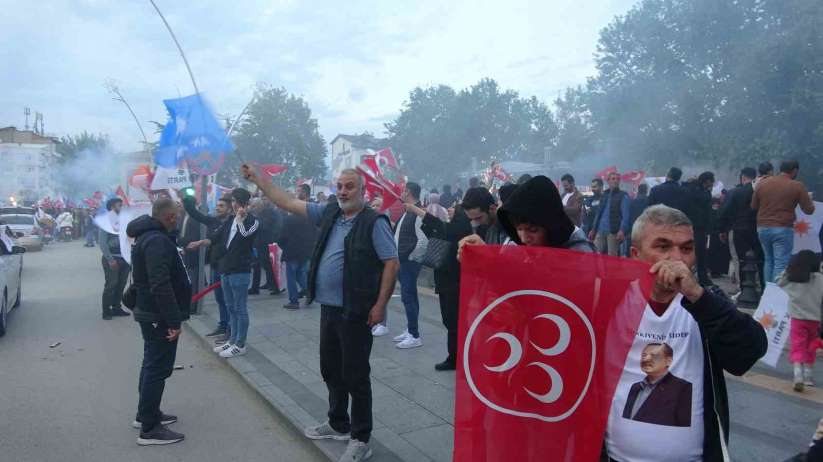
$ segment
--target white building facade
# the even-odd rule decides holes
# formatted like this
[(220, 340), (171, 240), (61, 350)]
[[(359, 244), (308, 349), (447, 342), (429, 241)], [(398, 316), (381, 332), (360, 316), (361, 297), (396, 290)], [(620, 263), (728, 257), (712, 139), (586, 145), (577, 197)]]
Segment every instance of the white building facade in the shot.
[(363, 156), (370, 155), (374, 152), (388, 147), (388, 140), (384, 139), (376, 138), (370, 135), (348, 135), (340, 134), (334, 138), (331, 143), (331, 153), (332, 165), (331, 172), (333, 181), (337, 178), (344, 169), (355, 168), (361, 163)]
[(44, 136), (28, 130), (24, 131), (18, 130), (14, 127), (0, 128), (0, 202), (10, 202), (12, 197), (17, 201), (33, 201), (46, 196), (54, 196), (56, 192), (56, 180), (55, 176), (59, 171), (57, 167), (60, 155), (56, 152), (57, 139), (52, 137)]

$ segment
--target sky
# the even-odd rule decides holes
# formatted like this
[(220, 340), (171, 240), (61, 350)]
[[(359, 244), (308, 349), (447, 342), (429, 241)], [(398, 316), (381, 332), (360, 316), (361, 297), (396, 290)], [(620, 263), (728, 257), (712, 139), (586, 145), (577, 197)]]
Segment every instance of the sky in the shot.
[[(566, 87), (581, 84), (594, 73), (594, 59), (599, 31), (617, 15), (625, 14), (637, 0), (443, 1), (418, 0), (413, 2), (386, 1), (200, 0), (191, 2), (155, 0), (174, 30), (185, 51), (199, 87), (219, 115), (238, 115), (260, 82), (283, 88), (306, 99), (327, 143), (337, 135), (367, 131), (384, 136), (384, 124), (397, 116), (413, 87), (445, 84), (461, 90), (488, 76), (505, 88), (551, 103)], [(109, 134), (117, 150), (139, 150), (141, 135), (126, 108), (107, 93), (105, 82), (114, 81), (137, 114), (151, 140), (154, 136), (151, 120), (165, 122), (167, 116), (161, 100), (193, 93), (193, 86), (171, 38), (148, 0), (0, 0), (0, 126), (25, 127), (24, 106), (44, 114), (45, 133), (60, 136), (86, 131)]]

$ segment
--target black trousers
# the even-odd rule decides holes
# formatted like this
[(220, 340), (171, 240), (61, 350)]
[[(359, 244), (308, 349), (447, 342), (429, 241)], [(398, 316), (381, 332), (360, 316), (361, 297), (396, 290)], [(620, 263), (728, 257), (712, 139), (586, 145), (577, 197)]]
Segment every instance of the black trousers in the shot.
[(252, 283), (251, 288), (255, 290), (260, 288), (261, 276), (261, 266), (266, 275), (266, 285), (278, 290), (281, 288), (276, 287), (272, 264), (268, 249), (268, 244), (264, 244), (256, 247), (257, 258), (253, 266)]
[[(328, 414), (330, 426), (338, 432), (351, 432), (351, 438), (364, 442), (369, 442), (372, 426), (372, 392), (370, 380), (370, 366), (369, 361), (373, 340), (370, 327), (364, 322), (352, 322), (343, 318), (343, 308), (324, 305), (321, 308), (320, 356), (321, 375), (326, 383), (329, 393), (329, 410)], [(351, 396), (351, 420), (348, 413), (349, 396)]]
[[(743, 230), (735, 229), (733, 232), (733, 243), (742, 268), (744, 256), (749, 250), (753, 251), (757, 259), (758, 275), (762, 290), (765, 290), (764, 263), (764, 255), (762, 246), (760, 243), (756, 230)], [(742, 277), (739, 277), (741, 286), (742, 291)]]
[(148, 432), (160, 423), (161, 415), (160, 406), (165, 385), (165, 379), (171, 376), (176, 356), (178, 341), (170, 341), (166, 339), (168, 326), (162, 322), (158, 323), (141, 322), (140, 326), (144, 344), (144, 355), (139, 380), (139, 396), (137, 420), (141, 422), (143, 432)]
[(102, 307), (104, 312), (112, 308), (119, 308), (121, 305), (121, 298), (128, 280), (128, 278), (131, 268), (122, 257), (114, 257), (117, 264), (117, 269), (112, 269), (105, 257), (101, 257), (105, 280), (104, 290), (102, 296)]
[(447, 342), (448, 356), (447, 361), (456, 363), (457, 357), (457, 337), (459, 304), (459, 287), (440, 290), (438, 294), (439, 298), (442, 321), (447, 330)]

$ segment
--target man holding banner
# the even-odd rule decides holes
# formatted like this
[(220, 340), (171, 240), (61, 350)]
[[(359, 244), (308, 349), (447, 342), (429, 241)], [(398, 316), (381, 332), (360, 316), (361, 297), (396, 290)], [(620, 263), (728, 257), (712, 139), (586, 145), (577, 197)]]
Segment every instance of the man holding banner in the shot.
[[(749, 316), (739, 312), (722, 293), (701, 288), (691, 269), (695, 265), (694, 236), (690, 221), (681, 211), (658, 205), (641, 214), (632, 230), (632, 261), (559, 249), (538, 249), (521, 246), (469, 246), (463, 250), (460, 334), (462, 367), (457, 374), (455, 427), (455, 461), (544, 460), (549, 453), (553, 460), (673, 461), (694, 460), (714, 461), (728, 459), (729, 410), (723, 373), (744, 374), (766, 351), (765, 330)], [(677, 405), (666, 401), (677, 396)]]

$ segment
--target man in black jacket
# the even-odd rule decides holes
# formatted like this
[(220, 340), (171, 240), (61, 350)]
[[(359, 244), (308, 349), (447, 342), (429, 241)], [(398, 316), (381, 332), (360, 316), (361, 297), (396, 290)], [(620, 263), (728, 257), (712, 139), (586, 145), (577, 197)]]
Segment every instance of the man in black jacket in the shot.
[(680, 183), (682, 176), (682, 170), (676, 167), (672, 167), (667, 174), (665, 182), (653, 187), (649, 193), (648, 206), (661, 204), (686, 212), (688, 204), (688, 195), (684, 190)]
[[(729, 430), (729, 407), (723, 371), (736, 375), (744, 375), (767, 350), (767, 341), (764, 329), (750, 316), (737, 310), (736, 306), (716, 286), (705, 290), (695, 278), (692, 269), (695, 263), (695, 240), (690, 221), (681, 211), (661, 205), (648, 208), (638, 219), (632, 231), (632, 258), (652, 264), (650, 271), (656, 275), (656, 281), (636, 334), (631, 352), (637, 352), (648, 343), (648, 338), (666, 338), (678, 355), (668, 369), (693, 385), (692, 403), (702, 403), (701, 407), (691, 406), (692, 419), (688, 427), (666, 427), (659, 425), (645, 425), (639, 428), (633, 420), (623, 417), (631, 386), (647, 375), (638, 365), (643, 359), (635, 354), (627, 358), (609, 415), (603, 460), (658, 460), (661, 451), (666, 451), (667, 460), (703, 460), (709, 462), (726, 460)], [(649, 444), (636, 444), (641, 439)]]
[[(197, 210), (195, 197), (183, 196), (183, 205), (186, 212), (191, 219), (206, 226), (210, 236), (214, 235), (223, 223), (230, 217), (232, 208), (232, 201), (231, 196), (223, 196), (216, 202), (215, 217), (206, 215)], [(215, 298), (218, 304), (219, 312), (219, 323), (215, 330), (205, 336), (209, 337), (216, 337), (224, 342), (229, 336), (229, 313), (225, 301), (222, 285), (214, 289)], [(214, 256), (218, 255), (209, 248), (206, 255), (210, 268), (210, 280), (212, 284), (220, 281), (222, 275), (220, 271), (218, 261)], [(197, 255), (194, 251), (201, 245), (201, 241), (193, 241), (188, 243), (186, 247), (190, 254)]]
[[(756, 220), (757, 212), (750, 207), (753, 194), (753, 182), (757, 175), (754, 168), (746, 167), (741, 170), (740, 177), (740, 184), (729, 193), (720, 211), (720, 229), (725, 233), (729, 233), (729, 239), (733, 245), (739, 262), (743, 260), (748, 251), (753, 251), (757, 262), (759, 275), (761, 283), (761, 287), (766, 288), (763, 276), (763, 267), (764, 263), (763, 250), (758, 237)], [(743, 279), (739, 278), (741, 291)]]
[(177, 421), (177, 417), (161, 413), (160, 408), (166, 378), (172, 374), (182, 322), (188, 318), (191, 295), (191, 286), (172, 232), (176, 229), (178, 214), (178, 205), (170, 199), (160, 199), (153, 204), (152, 217), (145, 215), (130, 222), (127, 228), (127, 236), (136, 239), (132, 252), (132, 262), (134, 266), (133, 282), (137, 292), (137, 302), (134, 312), (134, 319), (139, 322), (144, 342), (144, 353), (139, 382), (139, 399), (137, 417), (133, 425), (141, 427), (141, 432), (136, 442), (140, 445), (162, 445), (176, 443), (184, 439), (184, 435), (170, 430), (165, 426)]
[[(273, 296), (282, 292), (281, 288), (277, 286), (268, 246), (279, 240), (283, 219), (280, 213), (274, 209), (268, 200), (257, 198), (252, 201), (252, 212), (261, 224), (254, 245), (256, 257), (253, 265), (252, 284), (248, 295), (258, 295), (261, 288), (269, 290)], [(261, 269), (266, 275), (266, 284), (261, 287)]]
[(712, 197), (711, 193), (715, 182), (715, 175), (711, 172), (702, 172), (697, 179), (689, 182), (685, 187), (688, 199), (687, 207), (684, 211), (691, 221), (694, 232), (696, 256), (697, 260), (696, 265), (699, 282), (706, 287), (714, 284), (708, 274), (708, 235), (712, 225)]
[[(287, 284), (289, 301), (283, 308), (294, 310), (299, 308), (299, 297), (308, 290), (307, 282), (309, 267), (309, 261), (317, 236), (317, 228), (304, 216), (294, 213), (290, 213), (286, 216), (279, 243), (282, 248), (283, 254), (282, 259), (286, 263), (287, 275)], [(304, 184), (298, 187), (298, 199), (308, 202), (311, 196), (310, 185)]]
[[(385, 319), (386, 307), (395, 286), (399, 261), (388, 218), (366, 206), (364, 181), (358, 170), (344, 169), (337, 181), (337, 203), (315, 204), (297, 199), (267, 181), (261, 180), (250, 166), (244, 165), (241, 170), (245, 178), (254, 183), (280, 208), (307, 217), (321, 229), (310, 263), (308, 303), (316, 297), (321, 304), (320, 347), (320, 370), (329, 392), (329, 421), (305, 429), (305, 435), (312, 439), (350, 440), (348, 446), (340, 461), (359, 462), (371, 456), (372, 452), (368, 445), (372, 430), (372, 397), (369, 359), (373, 342), (371, 327)], [(351, 396), (351, 418), (347, 410)]]
[(230, 217), (206, 240), (197, 242), (195, 247), (190, 244), (189, 248), (195, 248), (205, 244), (211, 246), (212, 257), (217, 261), (221, 274), (221, 283), (229, 316), (230, 328), (230, 337), (222, 344), (214, 348), (214, 352), (225, 358), (229, 358), (246, 354), (246, 341), (249, 325), (249, 319), (247, 306), (248, 290), (251, 279), (251, 269), (255, 239), (260, 225), (258, 220), (247, 211), (251, 196), (249, 192), (242, 188), (236, 188), (231, 193), (234, 215)]

